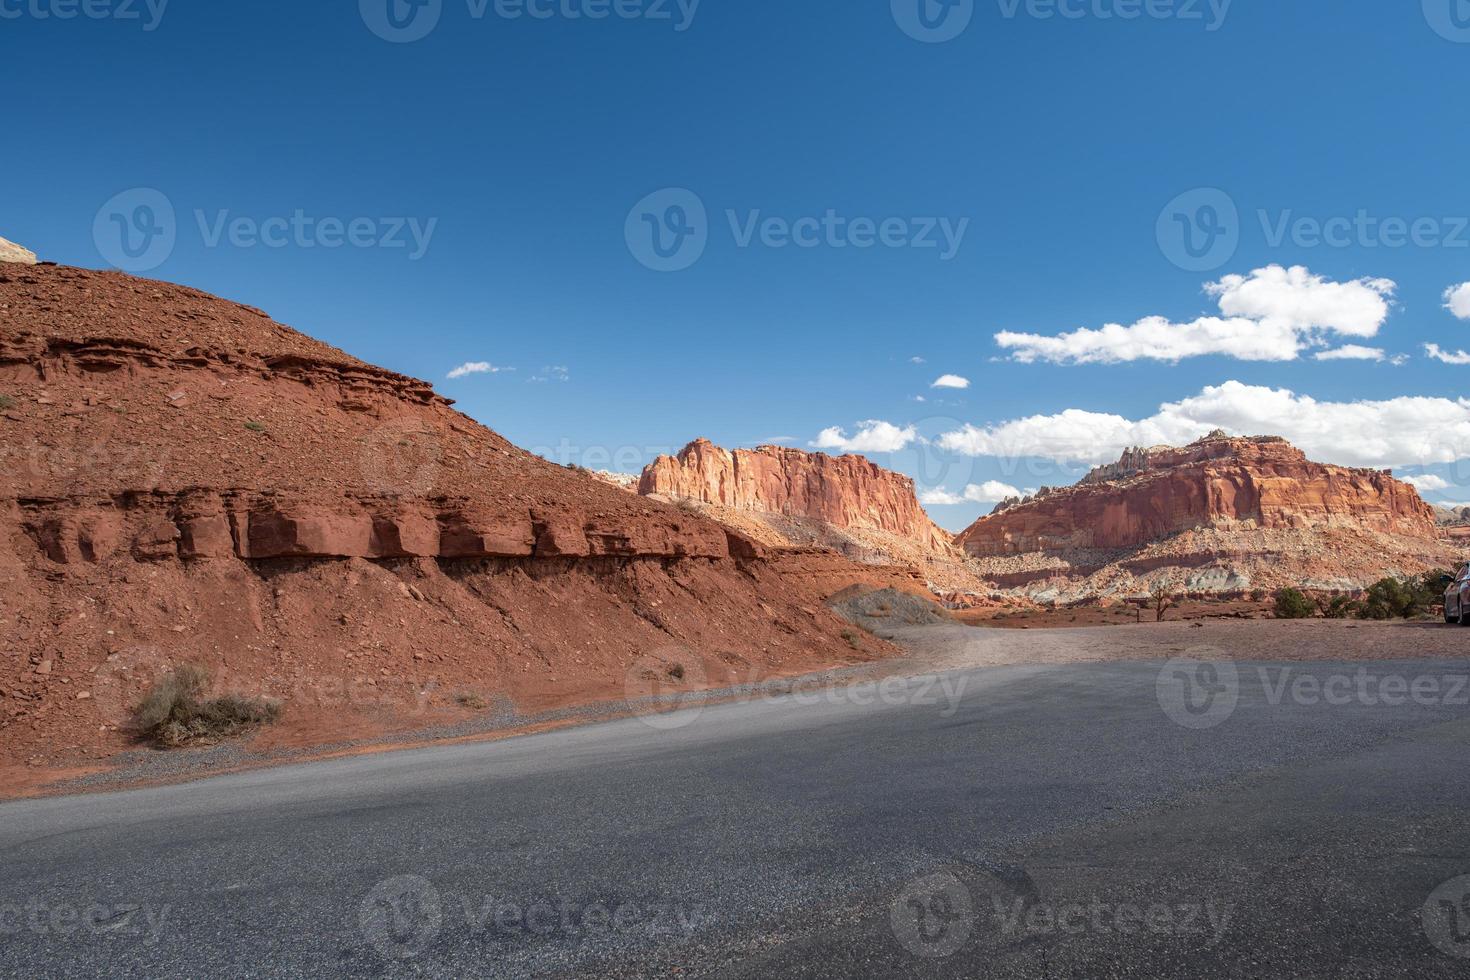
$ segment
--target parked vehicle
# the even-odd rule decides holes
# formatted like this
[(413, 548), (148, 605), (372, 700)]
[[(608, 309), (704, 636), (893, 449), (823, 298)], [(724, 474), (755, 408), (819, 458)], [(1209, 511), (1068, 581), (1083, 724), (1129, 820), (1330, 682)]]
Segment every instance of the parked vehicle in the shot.
[(1457, 576), (1444, 576), (1441, 581), (1446, 585), (1444, 614), (1446, 623), (1470, 626), (1470, 564), (1461, 568)]

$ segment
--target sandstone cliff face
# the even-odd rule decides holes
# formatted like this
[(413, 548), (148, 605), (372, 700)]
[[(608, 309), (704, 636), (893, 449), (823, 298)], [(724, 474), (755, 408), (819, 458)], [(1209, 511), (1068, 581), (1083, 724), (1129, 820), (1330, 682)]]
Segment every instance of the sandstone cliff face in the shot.
[(37, 263), (37, 255), (24, 247), (0, 237), (0, 263), (8, 263), (28, 265), (33, 265)]
[(837, 456), (772, 446), (729, 451), (701, 439), (687, 445), (676, 457), (662, 456), (644, 469), (639, 486), (640, 494), (692, 500), (738, 511), (809, 519), (840, 529), (883, 532), (935, 553), (949, 553), (951, 536), (932, 522), (917, 500), (911, 478), (882, 468), (858, 455)]
[[(74, 764), (127, 746), (125, 709), (160, 670), (186, 662), (203, 663), (238, 688), (258, 691), (265, 677), (280, 682), (288, 698), (319, 684), (417, 692), (386, 706), (416, 711), (406, 724), (423, 726), (462, 689), (492, 701), (544, 707), (622, 697), (627, 673), (647, 658), (685, 657), (688, 674), (723, 681), (732, 664), (759, 676), (869, 659), (892, 651), (876, 639), (854, 652), (819, 594), (868, 577), (865, 570), (812, 562), (822, 578), (794, 566), (790, 577), (763, 559), (759, 545), (704, 516), (639, 496), (532, 456), (456, 411), (426, 383), (376, 367), (273, 321), (262, 312), (176, 285), (52, 265), (3, 264), (0, 271), (0, 612), (8, 643), (0, 667), (0, 771), (8, 761)], [(93, 693), (99, 677), (118, 681), (119, 664), (133, 667), (108, 698)], [(311, 709), (288, 703), (284, 726)], [(344, 718), (358, 706), (336, 704)]]
[(1302, 452), (1278, 437), (1230, 438), (1218, 433), (1184, 448), (1130, 449), (1118, 463), (1096, 469), (1074, 487), (1048, 490), (982, 518), (959, 536), (959, 545), (982, 562), (992, 580), (1011, 586), (1074, 580), (1111, 568), (1139, 575), (1170, 568), (1209, 568), (1209, 574), (1193, 576), (1201, 591), (1321, 581), (1355, 584), (1393, 571), (1427, 567), (1445, 559), (1436, 538), (1434, 512), (1410, 486), (1381, 471), (1346, 468), (1310, 462)]

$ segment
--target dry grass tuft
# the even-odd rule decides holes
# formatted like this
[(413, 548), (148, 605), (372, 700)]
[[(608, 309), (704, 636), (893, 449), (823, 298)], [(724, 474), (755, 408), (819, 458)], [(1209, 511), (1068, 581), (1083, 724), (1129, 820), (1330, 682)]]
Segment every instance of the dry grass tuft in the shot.
[(165, 747), (173, 748), (191, 744), (210, 744), (277, 720), (281, 710), (279, 702), (230, 694), (207, 700), (201, 699), (210, 679), (209, 670), (198, 665), (184, 664), (160, 679), (134, 709), (133, 717), (134, 727), (141, 736)]

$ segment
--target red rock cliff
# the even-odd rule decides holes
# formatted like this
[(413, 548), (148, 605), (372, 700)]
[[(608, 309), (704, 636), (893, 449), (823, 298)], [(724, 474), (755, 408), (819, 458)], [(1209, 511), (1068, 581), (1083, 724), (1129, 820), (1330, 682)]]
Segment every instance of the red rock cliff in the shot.
[(640, 494), (684, 498), (738, 510), (818, 520), (838, 528), (879, 531), (905, 538), (929, 550), (949, 551), (952, 537), (932, 522), (917, 500), (911, 478), (882, 468), (858, 455), (835, 456), (773, 446), (729, 451), (701, 439), (687, 445), (676, 457), (662, 456), (644, 468), (639, 487)]
[(1184, 448), (1129, 449), (1118, 463), (1096, 469), (1073, 488), (1050, 490), (979, 520), (958, 537), (958, 543), (973, 556), (986, 557), (1084, 549), (1133, 549), (1191, 529), (1253, 527), (1281, 530), (1348, 529), (1427, 538), (1435, 537), (1434, 513), (1413, 488), (1383, 471), (1347, 468), (1310, 462), (1300, 450), (1277, 437), (1231, 438), (1216, 433)]
[(457, 711), (456, 690), (540, 706), (616, 699), (642, 660), (686, 656), (690, 676), (722, 677), (728, 666), (786, 672), (870, 658), (889, 649), (873, 639), (857, 652), (842, 635), (848, 625), (820, 605), (825, 592), (872, 575), (834, 556), (788, 574), (764, 560), (755, 544), (706, 517), (637, 496), (528, 454), (454, 409), (429, 384), (373, 366), (244, 307), (188, 288), (110, 272), (0, 263), (0, 615), (8, 654), (0, 659), (0, 772), (18, 758), (72, 766), (128, 745), (126, 710), (159, 672), (181, 663), (201, 663), (234, 688), (253, 692), (278, 683), (304, 739), (314, 739), (312, 683), (396, 685), (392, 701), (333, 703), (333, 726), (354, 712), (364, 724), (425, 724), (421, 710)]

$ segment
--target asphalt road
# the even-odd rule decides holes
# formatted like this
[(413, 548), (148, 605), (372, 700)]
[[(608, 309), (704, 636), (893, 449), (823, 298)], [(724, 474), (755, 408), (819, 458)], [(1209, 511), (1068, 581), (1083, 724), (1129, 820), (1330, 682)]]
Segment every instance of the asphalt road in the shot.
[(1190, 664), (1135, 663), (992, 668), (944, 675), (937, 681), (821, 690), (640, 720), (632, 719), (503, 741), (326, 761), (162, 788), (0, 804), (0, 976), (281, 976), (1186, 977), (1467, 977), (1470, 965), (1470, 780), (1470, 663), (1397, 661), (1383, 664), (1235, 665), (1235, 675)]

